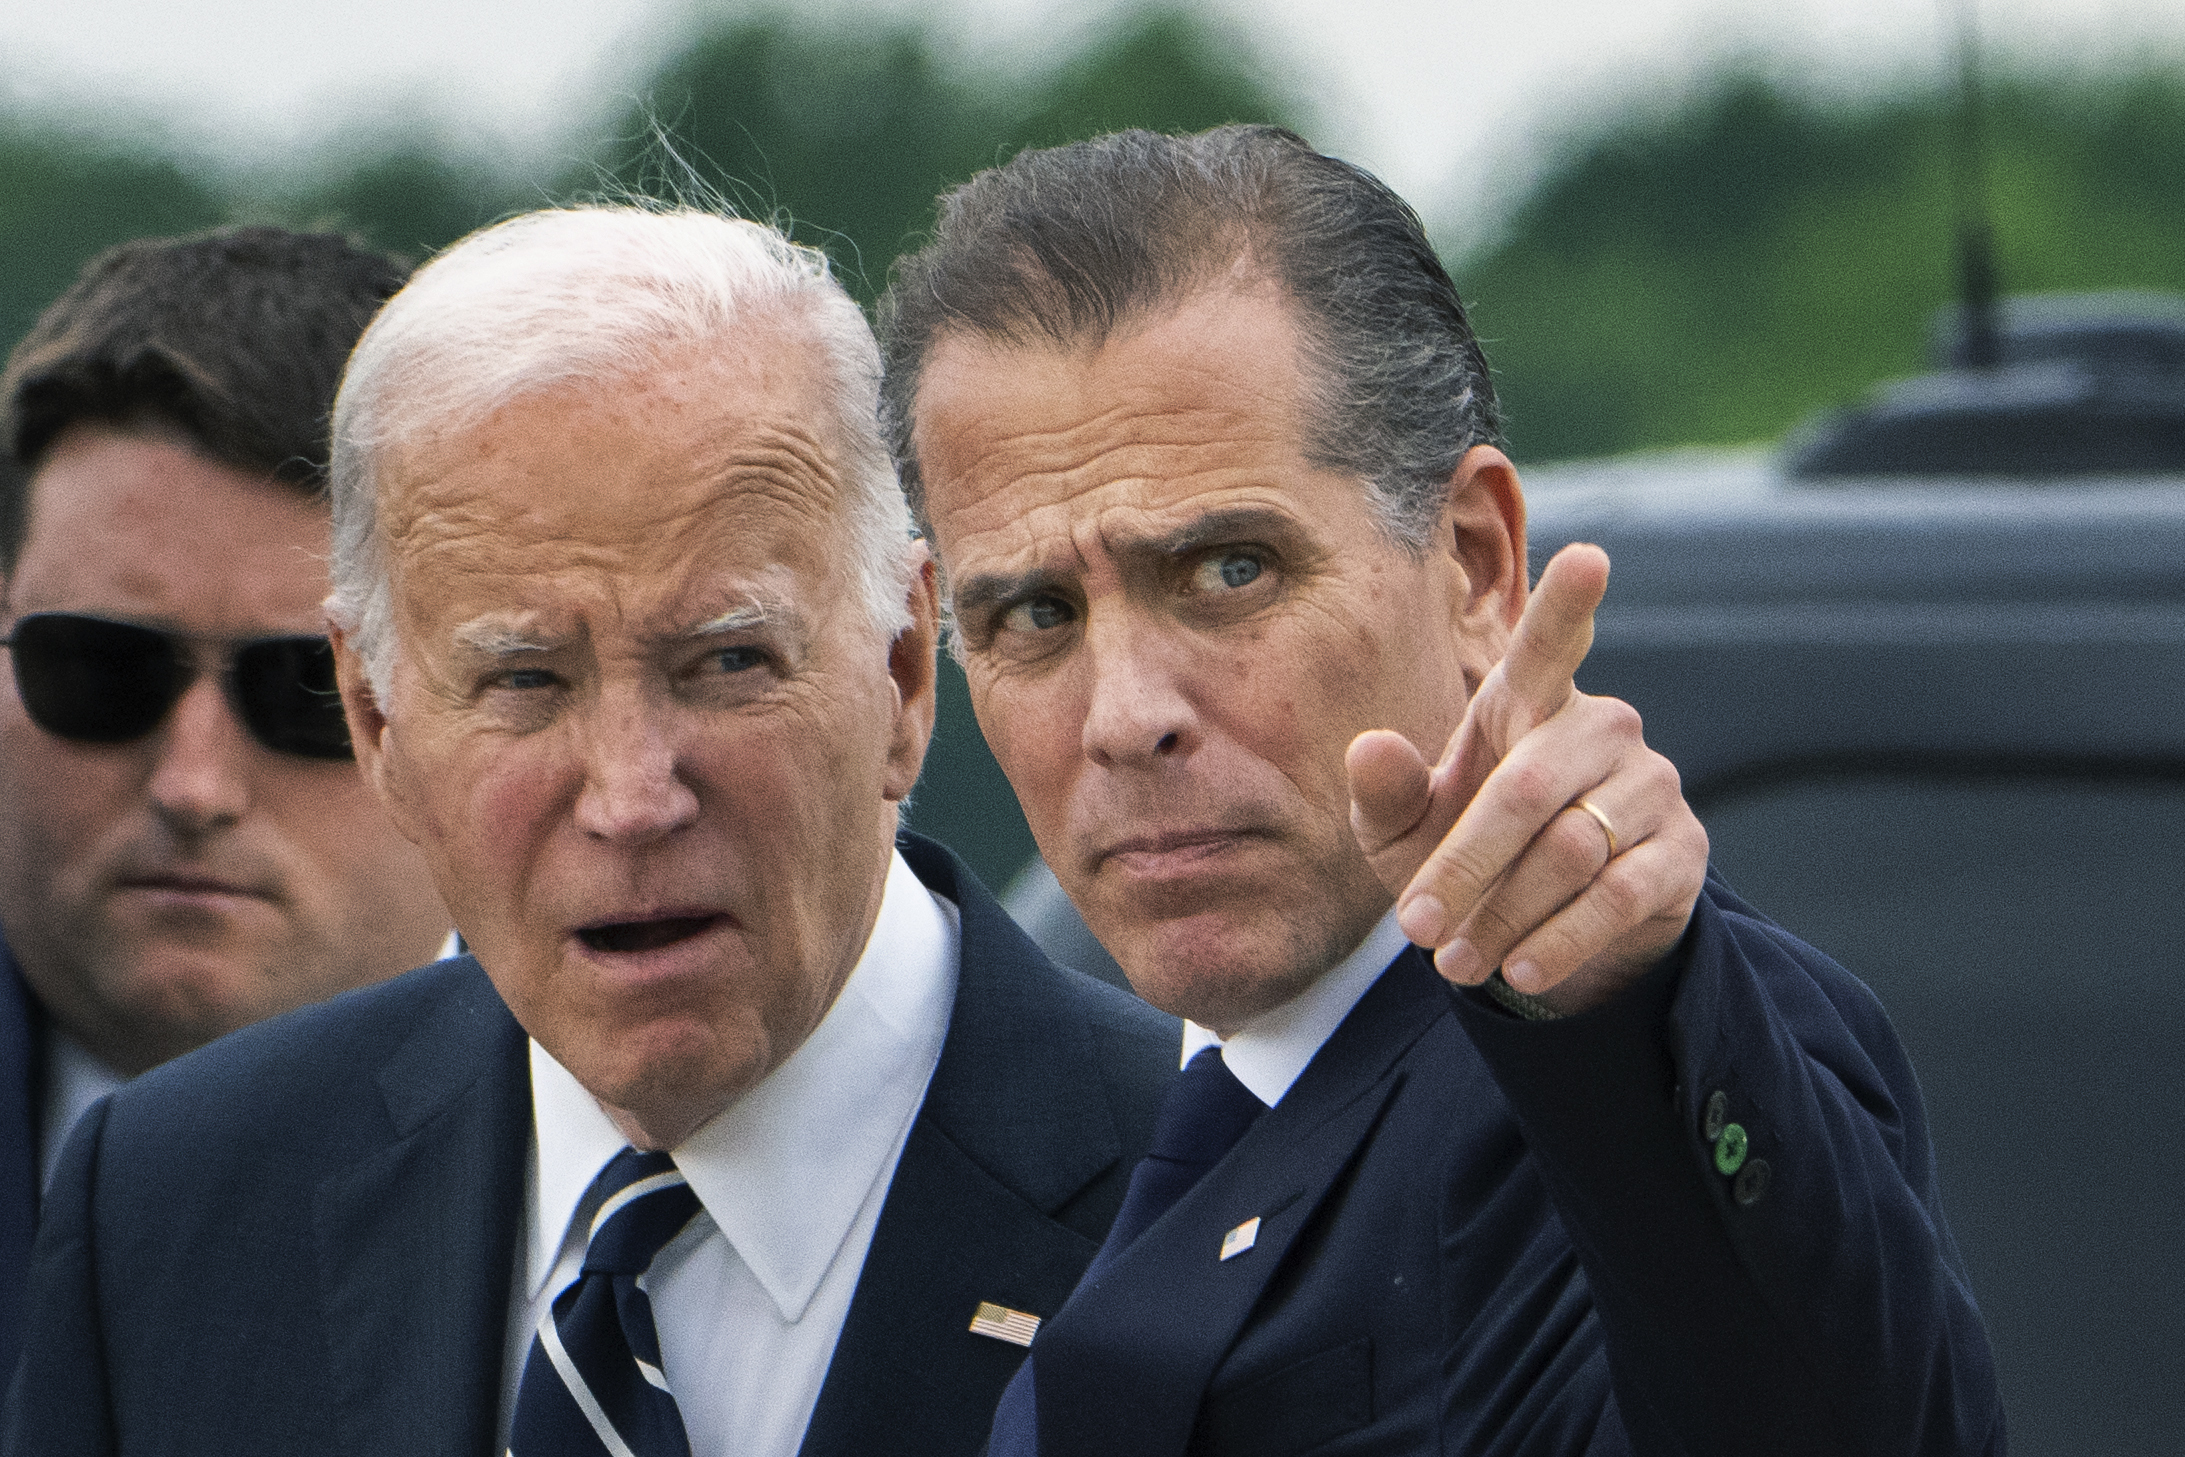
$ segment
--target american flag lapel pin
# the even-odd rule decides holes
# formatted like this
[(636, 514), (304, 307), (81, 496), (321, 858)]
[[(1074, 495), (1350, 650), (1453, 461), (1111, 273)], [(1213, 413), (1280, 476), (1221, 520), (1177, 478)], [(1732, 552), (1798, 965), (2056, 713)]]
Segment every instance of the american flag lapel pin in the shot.
[(1220, 1261), (1227, 1261), (1254, 1248), (1262, 1220), (1256, 1215), (1227, 1232), (1220, 1246), (1219, 1257)]
[(992, 1302), (979, 1302), (969, 1326), (971, 1333), (1022, 1346), (1030, 1346), (1041, 1322), (1041, 1317)]

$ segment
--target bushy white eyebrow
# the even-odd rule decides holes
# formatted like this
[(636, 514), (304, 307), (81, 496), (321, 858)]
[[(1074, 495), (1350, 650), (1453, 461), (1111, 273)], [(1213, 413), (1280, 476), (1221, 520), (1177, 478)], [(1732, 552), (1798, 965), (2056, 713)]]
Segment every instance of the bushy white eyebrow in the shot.
[(452, 634), (459, 645), (489, 656), (499, 657), (528, 652), (548, 651), (559, 641), (503, 614), (488, 614), (457, 626)]
[[(567, 636), (543, 631), (527, 614), (487, 613), (455, 627), (453, 637), (460, 646), (488, 657), (499, 658), (530, 652), (550, 652), (566, 645)], [(751, 601), (676, 633), (677, 639), (696, 639), (724, 633), (748, 630), (786, 619), (794, 620), (796, 614), (773, 604)]]
[(772, 619), (773, 614), (767, 605), (762, 603), (750, 603), (731, 610), (689, 629), (686, 636), (695, 638), (719, 633), (746, 630), (764, 625)]

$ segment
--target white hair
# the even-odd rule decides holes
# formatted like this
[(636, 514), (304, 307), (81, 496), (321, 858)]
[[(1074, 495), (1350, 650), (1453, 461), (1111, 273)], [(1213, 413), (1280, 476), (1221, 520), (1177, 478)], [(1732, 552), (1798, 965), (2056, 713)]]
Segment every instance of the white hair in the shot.
[(757, 318), (790, 318), (808, 325), (831, 370), (852, 581), (870, 620), (891, 638), (909, 625), (911, 519), (878, 421), (879, 355), (865, 316), (832, 275), (826, 257), (761, 224), (695, 208), (611, 204), (536, 211), (473, 233), (421, 269), (375, 318), (348, 361), (331, 420), (332, 617), (356, 642), (374, 693), (385, 703), (396, 655), (391, 576), (376, 503), (388, 448), (476, 423), (518, 398), (567, 385), (636, 376), (681, 349), (736, 343)]

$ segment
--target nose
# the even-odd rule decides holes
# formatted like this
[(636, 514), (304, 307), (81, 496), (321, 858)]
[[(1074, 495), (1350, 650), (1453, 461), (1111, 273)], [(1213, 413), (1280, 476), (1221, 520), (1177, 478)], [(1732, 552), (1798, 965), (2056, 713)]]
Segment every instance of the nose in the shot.
[(698, 797), (679, 775), (675, 739), (662, 706), (647, 702), (637, 690), (604, 692), (586, 728), (585, 781), (575, 804), (575, 822), (585, 833), (616, 843), (644, 844), (671, 834), (696, 820)]
[(1087, 622), (1084, 646), (1092, 679), (1083, 730), (1083, 749), (1088, 760), (1107, 768), (1144, 768), (1187, 755), (1198, 745), (1198, 720), (1187, 686), (1190, 668), (1179, 648), (1154, 628), (1125, 611)]
[(147, 790), (153, 810), (171, 831), (186, 838), (199, 838), (239, 821), (251, 804), (251, 755), (257, 751), (226, 701), (216, 675), (202, 672), (184, 693), (153, 740), (156, 756)]

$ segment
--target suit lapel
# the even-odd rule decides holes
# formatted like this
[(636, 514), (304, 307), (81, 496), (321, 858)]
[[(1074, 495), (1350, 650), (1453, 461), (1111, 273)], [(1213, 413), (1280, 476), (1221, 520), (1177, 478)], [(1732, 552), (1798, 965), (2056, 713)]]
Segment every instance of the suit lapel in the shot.
[[(961, 913), (960, 975), (950, 1028), (920, 1117), (929, 1119), (983, 1169), (1029, 1204), (1047, 1212), (1059, 1210), (1125, 1153), (1115, 1117), (1105, 1102), (1088, 1096), (1103, 1080), (1084, 1017), (1057, 971), (949, 851), (908, 835), (900, 848), (925, 885), (955, 902)], [(1095, 1238), (1106, 1229), (1104, 1218), (1085, 1230)], [(1027, 1140), (1026, 1129), (1037, 1128), (1043, 1136)]]
[[(1035, 1369), (1042, 1457), (1090, 1457), (1125, 1450), (1142, 1457), (1184, 1452), (1212, 1376), (1302, 1234), (1368, 1144), (1382, 1114), (1404, 1083), (1403, 1056), (1437, 1017), (1449, 1014), (1445, 984), (1408, 948), (1361, 999), (1286, 1095), (1200, 1183), (1071, 1299), (1066, 1310), (1041, 1330)], [(1224, 1260), (1225, 1237), (1257, 1218), (1248, 1249)]]
[(1085, 1021), (1057, 972), (947, 851), (907, 835), (899, 847), (924, 884), (955, 902), (961, 911), (961, 963), (955, 1007), (936, 1071), (899, 1163), (802, 1449), (803, 1457), (846, 1457), (878, 1451), (951, 1452), (967, 1431), (982, 1433), (1003, 1387), (1023, 1357), (1022, 1348), (969, 1331), (976, 1305), (987, 1300), (1044, 1317), (1058, 1311), (1096, 1248), (1141, 1148), (1125, 1146)]
[(351, 1452), (479, 1453), (491, 1450), (496, 1435), (506, 1326), (529, 1143), (530, 1099), (524, 1035), (474, 962), (471, 971), (419, 1015), (417, 1029), (378, 1073), (378, 1084), (391, 1126), (386, 1144), (318, 1185), (314, 1213), (337, 1426)]

